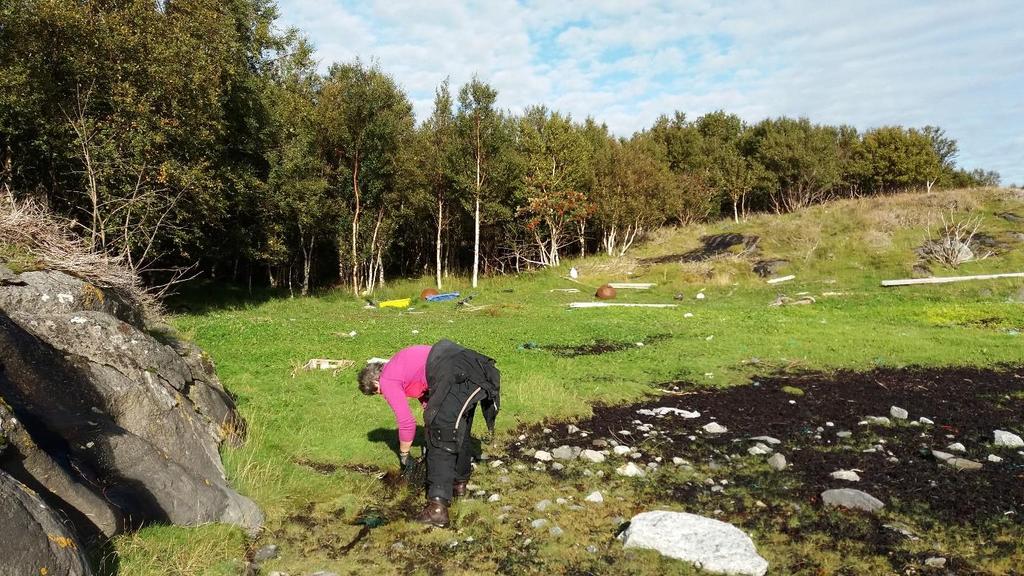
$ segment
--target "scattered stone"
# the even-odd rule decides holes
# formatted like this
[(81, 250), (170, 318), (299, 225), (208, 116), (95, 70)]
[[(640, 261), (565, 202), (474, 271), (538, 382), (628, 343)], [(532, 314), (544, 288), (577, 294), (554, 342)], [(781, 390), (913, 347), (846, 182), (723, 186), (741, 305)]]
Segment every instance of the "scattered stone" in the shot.
[(585, 498), (585, 502), (598, 503), (602, 503), (604, 500), (603, 496), (600, 491), (594, 491)]
[(768, 465), (775, 471), (780, 471), (784, 470), (787, 466), (787, 462), (785, 457), (780, 453), (774, 453), (767, 461)]
[(1010, 448), (1024, 448), (1024, 439), (1013, 433), (1001, 430), (996, 430), (993, 432), (995, 445)]
[(603, 463), (606, 459), (605, 455), (600, 452), (594, 450), (586, 449), (581, 452), (580, 456), (582, 459), (592, 463)]
[(493, 468), (497, 468), (503, 465), (503, 461), (499, 460), (495, 460), (490, 463), (490, 467)]
[(535, 529), (540, 529), (547, 525), (550, 522), (546, 519), (537, 519), (531, 522), (531, 527)]
[(552, 471), (560, 471), (564, 469), (565, 468), (563, 464), (556, 462), (555, 462), (550, 465)]
[(904, 524), (898, 523), (889, 523), (887, 524), (883, 524), (883, 528), (887, 529), (901, 535), (910, 540), (914, 541), (921, 540), (909, 527)]
[(570, 460), (574, 459), (576, 455), (570, 446), (564, 445), (553, 450), (551, 454), (553, 458), (560, 460)]
[(262, 547), (256, 551), (253, 557), (253, 561), (257, 563), (261, 563), (278, 557), (279, 553), (279, 547), (273, 544), (269, 544)]
[(859, 490), (845, 488), (840, 489), (833, 489), (824, 491), (821, 495), (822, 501), (826, 506), (841, 507), (849, 509), (855, 509), (873, 513), (884, 507), (884, 503), (870, 495)]
[(848, 438), (852, 436), (852, 432), (848, 431), (841, 431), (836, 433), (837, 438)]
[(588, 545), (586, 548), (587, 552), (593, 554), (597, 554), (598, 550), (597, 546), (593, 545)]
[(856, 472), (852, 470), (837, 470), (830, 474), (831, 478), (838, 480), (848, 481), (853, 482), (860, 482), (860, 477)]
[(492, 503), (501, 501), (501, 495), (496, 493), (494, 494), (493, 494), (488, 498), (488, 502)]
[(613, 453), (616, 455), (622, 456), (630, 453), (632, 449), (627, 446), (622, 445), (618, 445), (613, 448)]
[(966, 453), (967, 451), (966, 447), (962, 443), (956, 442), (958, 443), (952, 443), (945, 448), (951, 452), (962, 453)]
[(920, 417), (918, 420), (919, 423), (926, 425), (934, 425), (934, 421), (928, 418), (924, 417)]
[(902, 408), (895, 406), (891, 406), (890, 411), (890, 416), (895, 419), (902, 420), (907, 420), (909, 416), (909, 412)]
[(711, 492), (715, 493), (719, 493), (724, 491), (724, 487), (717, 485), (714, 486), (710, 488)]
[(772, 445), (776, 445), (781, 444), (781, 441), (773, 437), (769, 436), (759, 436), (750, 438), (750, 440), (755, 441), (763, 442)]
[(549, 428), (545, 428), (541, 431), (545, 434), (551, 434), (552, 432), (553, 431)]
[(544, 512), (553, 505), (552, 500), (544, 499), (536, 504), (534, 508), (540, 512)]
[(947, 559), (943, 557), (930, 557), (925, 560), (925, 565), (932, 568), (938, 568), (940, 569), (946, 567)]
[(645, 471), (632, 462), (630, 462), (616, 469), (616, 473), (619, 475), (629, 477), (641, 477), (645, 475)]
[(536, 460), (544, 462), (551, 461), (553, 458), (551, 453), (541, 450), (537, 450), (533, 456)]
[(625, 548), (640, 548), (657, 550), (662, 555), (692, 563), (701, 570), (714, 573), (748, 576), (762, 576), (767, 572), (768, 562), (758, 554), (753, 542), (744, 532), (730, 524), (713, 519), (683, 512), (653, 511), (639, 514), (633, 517), (622, 536)]
[(549, 534), (554, 537), (559, 537), (563, 535), (564, 533), (563, 529), (559, 527), (556, 526), (549, 529)]
[(773, 450), (766, 445), (762, 443), (758, 443), (754, 446), (748, 448), (748, 453), (753, 456), (765, 455), (773, 452)]
[(602, 439), (596, 439), (591, 441), (591, 445), (597, 448), (603, 448), (608, 446), (608, 442), (606, 440)]
[(564, 498), (563, 498), (560, 497), (555, 500), (555, 503), (559, 505), (563, 505), (567, 504), (568, 501)]
[(686, 460), (680, 457), (674, 457), (673, 456), (672, 461), (674, 465), (681, 465), (688, 464)]
[(869, 424), (881, 425), (886, 426), (891, 424), (891, 420), (887, 417), (871, 416), (865, 417), (865, 421)]
[(575, 434), (580, 432), (580, 428), (572, 424), (571, 424), (567, 426), (567, 433), (570, 434)]
[(959, 471), (973, 471), (983, 469), (983, 464), (964, 458), (951, 458), (945, 461), (945, 464)]
[(692, 419), (701, 417), (701, 413), (696, 411), (689, 411), (673, 407), (659, 407), (652, 409), (641, 409), (637, 410), (638, 414), (650, 416), (664, 416), (670, 414), (674, 414), (686, 419)]
[(989, 462), (997, 463), (1001, 463), (1004, 459), (994, 454), (989, 454), (987, 458)]
[(938, 460), (943, 461), (947, 461), (955, 456), (949, 453), (935, 450), (931, 450), (931, 455)]
[(726, 427), (716, 422), (712, 422), (703, 426), (702, 429), (706, 432), (710, 434), (721, 434), (727, 432), (728, 430)]
[(318, 571), (313, 573), (309, 576), (339, 576), (339, 574), (334, 572), (326, 571)]

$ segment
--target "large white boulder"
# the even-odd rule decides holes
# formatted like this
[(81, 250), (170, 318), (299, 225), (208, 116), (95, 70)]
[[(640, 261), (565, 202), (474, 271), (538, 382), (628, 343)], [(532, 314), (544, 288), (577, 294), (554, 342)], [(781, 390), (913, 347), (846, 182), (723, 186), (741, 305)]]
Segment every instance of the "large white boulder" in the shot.
[(632, 518), (629, 526), (622, 535), (625, 547), (653, 549), (666, 556), (688, 562), (707, 572), (731, 575), (750, 576), (762, 576), (767, 572), (768, 562), (758, 554), (753, 542), (743, 531), (730, 524), (717, 520), (687, 513), (666, 511), (653, 511), (639, 514)]

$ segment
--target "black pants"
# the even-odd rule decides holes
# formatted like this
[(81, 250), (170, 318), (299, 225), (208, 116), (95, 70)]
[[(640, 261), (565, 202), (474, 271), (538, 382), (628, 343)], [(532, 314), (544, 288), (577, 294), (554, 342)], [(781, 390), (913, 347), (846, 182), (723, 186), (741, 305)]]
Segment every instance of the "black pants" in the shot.
[[(459, 422), (457, 433), (457, 441), (456, 445), (437, 441), (438, 435), (428, 428), (426, 432), (427, 498), (440, 498), (450, 503), (453, 496), (453, 482), (468, 482), (472, 469), (472, 454), (471, 431), (476, 407), (475, 403), (466, 407)], [(458, 403), (453, 410), (459, 410), (464, 406)]]

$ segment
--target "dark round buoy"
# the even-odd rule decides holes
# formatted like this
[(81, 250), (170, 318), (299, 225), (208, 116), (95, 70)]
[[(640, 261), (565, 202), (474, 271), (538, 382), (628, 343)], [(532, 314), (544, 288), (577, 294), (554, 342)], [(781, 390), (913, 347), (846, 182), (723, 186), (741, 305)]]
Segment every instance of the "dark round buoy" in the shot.
[(439, 290), (432, 288), (428, 288), (423, 290), (420, 294), (420, 299), (425, 300), (429, 297), (439, 295)]
[(615, 289), (607, 284), (598, 288), (595, 294), (596, 298), (604, 300), (617, 298), (616, 297), (617, 294)]

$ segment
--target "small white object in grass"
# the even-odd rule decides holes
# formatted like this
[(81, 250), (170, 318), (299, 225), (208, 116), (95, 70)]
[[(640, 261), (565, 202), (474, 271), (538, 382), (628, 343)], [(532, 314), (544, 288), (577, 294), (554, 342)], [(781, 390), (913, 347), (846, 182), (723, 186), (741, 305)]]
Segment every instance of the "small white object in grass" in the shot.
[(546, 451), (538, 450), (534, 455), (534, 459), (544, 462), (551, 461), (553, 458), (551, 454)]
[(688, 312), (684, 314), (684, 318), (690, 318), (694, 317), (694, 314), (689, 312)]
[(625, 455), (631, 452), (631, 448), (627, 446), (622, 445), (618, 445), (613, 448), (613, 453), (620, 456)]
[(934, 425), (934, 421), (928, 418), (924, 417), (921, 417), (917, 420), (922, 424), (927, 425)]
[(710, 335), (705, 338), (706, 341), (710, 341), (714, 339), (714, 335)]
[(716, 422), (712, 422), (707, 424), (702, 427), (704, 431), (710, 434), (719, 434), (727, 432), (728, 430), (726, 427)]
[(706, 298), (705, 294), (702, 291), (695, 296), (697, 300), (698, 299), (701, 300)]
[(987, 460), (993, 463), (1001, 463), (1004, 459), (994, 454), (989, 454), (987, 458)]
[(645, 472), (634, 463), (630, 462), (623, 465), (616, 469), (616, 473), (619, 475), (629, 477), (641, 477), (645, 475)]
[(637, 342), (636, 345), (638, 347), (644, 347), (644, 343), (642, 342)]
[(421, 333), (419, 332), (421, 331), (413, 329), (415, 330), (412, 330), (412, 334), (414, 334), (415, 335)]
[(548, 519), (537, 519), (531, 522), (531, 528), (538, 529), (543, 527), (548, 524)]
[(564, 498), (560, 498), (562, 497), (558, 498), (557, 498), (555, 502), (559, 505), (563, 505), (567, 504), (568, 501)]
[(829, 474), (833, 479), (847, 481), (856, 482), (860, 481), (860, 477), (855, 471), (851, 470), (839, 470)]
[(792, 405), (795, 405), (797, 402), (794, 400), (789, 400), (788, 403)]
[(902, 420), (906, 420), (909, 416), (908, 411), (902, 408), (893, 405), (890, 409), (890, 415), (895, 419)]
[(604, 500), (603, 496), (600, 491), (594, 491), (585, 498), (585, 502), (598, 503), (602, 503)]
[(995, 445), (1010, 448), (1020, 448), (1024, 447), (1024, 439), (1013, 433), (1001, 430), (996, 430), (993, 432)]
[(495, 460), (490, 463), (490, 467), (492, 468), (496, 468), (501, 466), (504, 464), (503, 461), (499, 460)]
[(488, 502), (494, 503), (495, 502), (499, 502), (501, 499), (501, 495), (496, 493), (494, 494), (493, 494), (488, 498)]
[(827, 427), (834, 427), (834, 423), (830, 421), (829, 421), (825, 423), (826, 428)]
[(713, 378), (714, 374), (710, 372), (706, 373), (703, 375), (707, 378)]
[(946, 447), (950, 452), (965, 453), (967, 452), (966, 447), (962, 443), (956, 442), (958, 443), (952, 443)]

